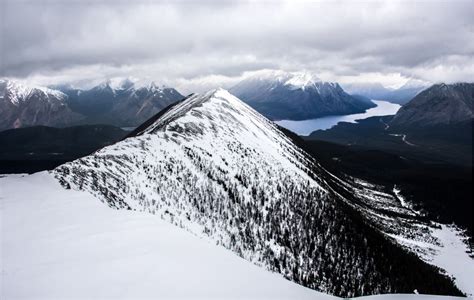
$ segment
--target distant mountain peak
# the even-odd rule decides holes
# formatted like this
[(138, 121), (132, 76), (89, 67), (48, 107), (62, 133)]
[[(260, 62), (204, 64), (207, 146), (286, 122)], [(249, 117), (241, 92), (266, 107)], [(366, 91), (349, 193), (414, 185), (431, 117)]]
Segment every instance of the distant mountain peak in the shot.
[(0, 92), (0, 96), (1, 94), (4, 99), (8, 94), (9, 99), (14, 105), (18, 105), (22, 102), (28, 100), (29, 96), (35, 93), (40, 93), (45, 97), (40, 97), (40, 99), (47, 100), (50, 98), (55, 98), (61, 100), (63, 100), (68, 97), (63, 93), (57, 90), (51, 89), (47, 87), (38, 86), (30, 85), (25, 84), (18, 81), (7, 79), (0, 79), (0, 87), (3, 91)]
[(150, 92), (154, 93), (158, 92), (161, 93), (167, 88), (163, 85), (160, 85), (155, 82), (156, 81), (151, 81), (147, 86), (147, 88)]
[(31, 91), (32, 87), (27, 86), (15, 81), (6, 79), (1, 79), (0, 82), (0, 87), (2, 90), (0, 94), (3, 98), (9, 96), (10, 101), (15, 105), (18, 105), (21, 101), (25, 100)]
[(279, 70), (264, 70), (256, 72), (233, 87), (230, 91), (267, 117), (274, 120), (300, 120), (316, 118), (331, 115), (343, 115), (363, 112), (367, 109), (376, 106), (369, 100), (364, 100), (349, 95), (340, 87), (338, 83), (324, 82), (313, 72), (308, 71), (292, 72), (287, 72)]
[(314, 85), (323, 81), (313, 72), (307, 71), (303, 71), (289, 72), (281, 70), (266, 69), (255, 72), (247, 78), (248, 80), (267, 81), (272, 81), (276, 83), (279, 83), (297, 88), (303, 88), (303, 89), (307, 86)]
[(112, 87), (114, 85), (111, 79), (107, 79), (91, 89), (91, 90), (108, 92), (114, 94), (116, 89)]
[(150, 89), (158, 89), (160, 88), (159, 85), (156, 84), (155, 81), (151, 81), (148, 86)]
[(51, 89), (46, 87), (32, 86), (17, 81), (6, 79), (0, 80), (0, 130), (5, 129), (15, 128), (38, 125), (43, 125), (64, 126), (70, 122), (74, 122), (80, 119), (79, 115), (71, 111), (67, 104), (68, 96), (60, 91)]
[(122, 80), (121, 80), (116, 88), (116, 89), (125, 90), (129, 89), (134, 87), (135, 83), (130, 78), (126, 78)]
[(295, 72), (291, 73), (290, 72), (291, 76), (285, 83), (285, 85), (288, 85), (294, 88), (300, 88), (304, 90), (307, 87), (316, 85), (318, 83), (322, 83), (322, 80), (314, 73), (306, 71), (301, 71), (303, 72)]

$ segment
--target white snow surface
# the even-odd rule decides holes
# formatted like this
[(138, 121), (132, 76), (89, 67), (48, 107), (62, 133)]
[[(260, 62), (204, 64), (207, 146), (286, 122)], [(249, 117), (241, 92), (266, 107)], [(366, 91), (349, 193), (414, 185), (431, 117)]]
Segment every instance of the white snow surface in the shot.
[[(13, 104), (18, 106), (22, 102), (28, 100), (28, 96), (29, 96), (33, 93), (38, 92), (42, 93), (47, 97), (41, 97), (41, 99), (49, 100), (50, 97), (55, 99), (59, 99), (63, 100), (67, 98), (65, 94), (57, 90), (54, 90), (46, 87), (36, 86), (29, 86), (21, 83), (17, 81), (12, 80), (0, 79), (0, 85), (6, 84), (5, 90), (8, 94), (10, 100)], [(3, 95), (4, 98), (6, 95)]]
[(28, 176), (10, 175), (0, 179), (0, 213), (2, 228), (0, 266), (2, 270), (0, 300), (17, 299), (141, 299), (146, 298), (165, 299), (337, 299), (332, 296), (317, 292), (286, 280), (279, 274), (266, 271), (223, 248), (207, 242), (150, 214), (108, 208), (89, 193), (63, 189), (50, 173), (43, 172)]
[[(456, 286), (470, 297), (474, 296), (474, 259), (469, 256), (469, 247), (467, 243), (467, 237), (464, 231), (453, 225), (447, 225), (432, 221), (427, 223), (417, 219), (416, 216), (424, 216), (421, 212), (414, 209), (412, 204), (402, 195), (402, 191), (395, 185), (392, 189), (393, 195), (377, 190), (381, 188), (358, 179), (354, 179), (353, 185), (355, 193), (365, 200), (369, 208), (357, 207), (366, 218), (376, 224), (381, 231), (401, 245), (418, 256), (427, 263), (434, 265), (453, 278)], [(390, 213), (401, 214), (401, 217), (395, 218)]]
[[(389, 235), (394, 238), (401, 244), (411, 249), (419, 255), (422, 259), (447, 271), (448, 274), (454, 277), (455, 283), (461, 291), (472, 297), (474, 294), (474, 261), (465, 250), (468, 250), (464, 241), (466, 238), (463, 232), (456, 227), (437, 223), (437, 226), (429, 228), (431, 236), (437, 239), (440, 243), (432, 243), (421, 241), (417, 241), (405, 238), (398, 235)], [(424, 251), (417, 251), (417, 249), (424, 249)]]
[[(286, 280), (279, 274), (266, 271), (223, 248), (207, 242), (150, 214), (108, 208), (87, 192), (65, 190), (47, 171), (31, 175), (9, 175), (0, 179), (0, 228), (1, 232), (0, 265), (1, 271), (0, 300), (21, 299), (239, 299), (341, 299), (336, 297), (314, 291)], [(454, 300), (462, 298), (425, 295), (382, 295), (356, 298), (371, 300)]]
[[(324, 83), (315, 73), (308, 71), (301, 71), (289, 72), (281, 70), (262, 70), (256, 72), (251, 76), (245, 79), (243, 82), (255, 81), (266, 82), (271, 82), (275, 84), (281, 84), (289, 86), (293, 89), (301, 89), (303, 90), (307, 87), (312, 86), (317, 87), (318, 84), (322, 84)], [(335, 83), (329, 83), (333, 85)]]
[(323, 82), (316, 75), (310, 72), (304, 71), (300, 72), (297, 72), (291, 73), (292, 75), (285, 83), (285, 85), (289, 85), (295, 88), (300, 88), (304, 90), (307, 86), (315, 85), (316, 83)]

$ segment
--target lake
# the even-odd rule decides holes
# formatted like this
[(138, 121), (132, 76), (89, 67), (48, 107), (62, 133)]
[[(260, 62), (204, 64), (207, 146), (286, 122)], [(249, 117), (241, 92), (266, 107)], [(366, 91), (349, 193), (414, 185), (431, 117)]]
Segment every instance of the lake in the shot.
[(362, 113), (347, 115), (342, 115), (330, 116), (313, 119), (297, 121), (291, 120), (286, 120), (276, 121), (277, 124), (290, 130), (300, 135), (306, 136), (316, 130), (323, 130), (331, 128), (341, 122), (347, 122), (354, 123), (358, 120), (364, 119), (375, 116), (395, 115), (401, 106), (398, 104), (391, 103), (383, 100), (373, 100), (371, 101), (378, 106), (368, 109), (366, 112)]

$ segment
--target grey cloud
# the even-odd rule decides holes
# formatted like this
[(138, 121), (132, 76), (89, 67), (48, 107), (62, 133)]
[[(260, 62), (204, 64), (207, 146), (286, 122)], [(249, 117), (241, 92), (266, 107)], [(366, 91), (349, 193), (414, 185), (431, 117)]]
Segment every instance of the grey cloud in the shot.
[(110, 76), (131, 76), (156, 79), (183, 85), (187, 82), (193, 87), (202, 82), (210, 86), (209, 80), (231, 82), (246, 72), (266, 68), (281, 68), (289, 70), (307, 69), (327, 74), (334, 79), (371, 73), (399, 73), (406, 77), (417, 77), (432, 81), (444, 80), (449, 81), (465, 76), (473, 78), (474, 70), (466, 68), (474, 63), (474, 6), (470, 0), (442, 2), (412, 1), (376, 1), (354, 2), (324, 1), (317, 2), (273, 1), (257, 2), (237, 1), (73, 1), (45, 0), (18, 1), (8, 0), (3, 4), (4, 18), (2, 25), (2, 61), (0, 76), (57, 80), (81, 81)]

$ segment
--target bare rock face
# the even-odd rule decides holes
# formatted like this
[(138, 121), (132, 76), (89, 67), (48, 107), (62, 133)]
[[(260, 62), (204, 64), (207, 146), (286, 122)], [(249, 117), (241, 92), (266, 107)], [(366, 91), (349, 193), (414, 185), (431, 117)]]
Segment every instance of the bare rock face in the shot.
[(474, 94), (474, 83), (459, 83), (455, 84), (437, 84), (419, 94), (407, 104), (401, 108), (392, 120), (390, 126), (393, 128), (409, 130), (417, 130), (421, 128), (426, 128), (440, 126), (456, 125), (467, 122), (472, 121), (474, 116), (473, 112)]
[(68, 107), (66, 102), (67, 96), (59, 91), (37, 87), (28, 87), (13, 81), (7, 80), (0, 80), (0, 130), (38, 125), (57, 126), (64, 126), (74, 122), (78, 121), (83, 117), (79, 114), (74, 112)]

